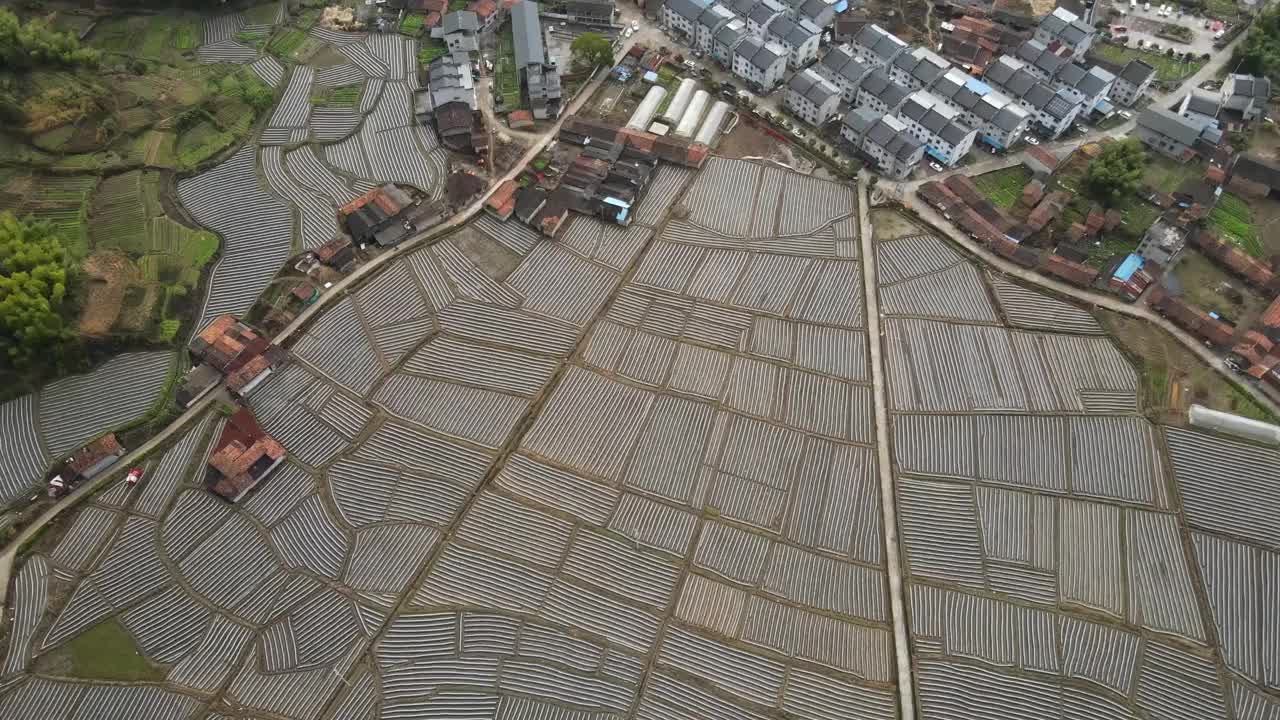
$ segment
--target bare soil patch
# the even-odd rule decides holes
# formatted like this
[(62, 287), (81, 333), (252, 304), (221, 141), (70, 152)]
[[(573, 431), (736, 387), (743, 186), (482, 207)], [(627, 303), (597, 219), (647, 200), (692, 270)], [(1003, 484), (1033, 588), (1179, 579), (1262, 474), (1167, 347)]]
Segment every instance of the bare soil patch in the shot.
[(915, 235), (928, 234), (923, 229), (913, 223), (906, 217), (897, 211), (885, 208), (872, 208), (870, 212), (873, 240), (879, 242)]
[(82, 336), (101, 337), (110, 333), (120, 315), (126, 293), (139, 277), (138, 269), (125, 254), (115, 250), (104, 250), (91, 255), (84, 260), (82, 267), (86, 276), (87, 291), (78, 327)]
[(464, 228), (457, 236), (457, 244), (463, 253), (494, 281), (501, 282), (511, 273), (520, 262), (520, 258), (493, 240), (471, 228)]

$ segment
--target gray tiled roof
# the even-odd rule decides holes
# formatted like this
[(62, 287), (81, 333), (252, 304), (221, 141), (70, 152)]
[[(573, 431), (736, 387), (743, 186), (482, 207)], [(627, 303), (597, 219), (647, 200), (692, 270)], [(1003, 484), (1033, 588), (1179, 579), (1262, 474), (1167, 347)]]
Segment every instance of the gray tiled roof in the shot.
[(842, 47), (830, 49), (820, 62), (820, 69), (827, 71), (832, 76), (839, 77), (855, 84), (861, 81), (862, 77), (870, 70), (870, 66), (859, 61), (851, 51)]
[(847, 127), (857, 135), (861, 136), (867, 132), (883, 115), (868, 108), (855, 108), (846, 113), (841, 123)]
[(1175, 140), (1184, 145), (1191, 146), (1200, 136), (1201, 127), (1189, 119), (1163, 108), (1154, 105), (1145, 109), (1138, 119), (1138, 125)]
[(864, 76), (860, 84), (860, 89), (865, 91), (884, 102), (889, 108), (896, 108), (910, 93), (905, 87), (891, 80), (884, 68), (878, 68)]
[(1149, 78), (1155, 75), (1156, 70), (1151, 66), (1137, 59), (1131, 61), (1121, 70), (1120, 77), (1135, 86), (1139, 86)]
[(781, 11), (778, 8), (768, 3), (760, 2), (748, 13), (747, 17), (757, 24), (763, 26), (768, 24), (771, 19)]
[(1043, 30), (1066, 43), (1074, 46), (1079, 45), (1081, 41), (1094, 33), (1094, 28), (1085, 23), (1072, 13), (1061, 8), (1055, 8), (1053, 12), (1043, 18), (1039, 26)]
[(440, 26), (443, 34), (448, 35), (457, 32), (463, 32), (474, 33), (479, 30), (479, 22), (476, 13), (469, 11), (450, 12), (442, 17)]
[(1013, 76), (1021, 69), (1020, 65), (1007, 56), (1002, 56), (989, 66), (984, 74), (984, 78), (990, 82), (1005, 86)]
[(1006, 131), (1012, 131), (1025, 122), (1028, 117), (1028, 113), (1018, 105), (1011, 103), (1005, 106), (998, 111), (994, 119), (991, 120), (992, 124)]
[(736, 48), (735, 53), (742, 55), (753, 65), (762, 70), (768, 70), (781, 58), (785, 58), (786, 54), (782, 48), (753, 36), (747, 36)]
[(889, 61), (906, 48), (906, 44), (896, 37), (876, 24), (872, 23), (863, 27), (855, 37), (855, 42), (869, 50), (885, 62)]
[(835, 96), (839, 96), (840, 90), (812, 69), (809, 68), (795, 74), (788, 83), (788, 88), (804, 97), (813, 104), (820, 106)]
[(1018, 47), (1016, 54), (1017, 58), (1039, 69), (1051, 77), (1055, 75), (1066, 66), (1071, 63), (1070, 59), (1062, 57), (1049, 50), (1043, 43), (1035, 40), (1028, 40)]
[(909, 52), (905, 52), (899, 55), (893, 60), (893, 65), (910, 75), (923, 85), (928, 86), (952, 67), (949, 62), (926, 48), (918, 47)]
[(734, 13), (728, 8), (719, 4), (712, 4), (700, 13), (697, 20), (697, 25), (713, 30), (717, 29), (724, 23), (734, 18)]
[[(511, 20), (513, 31), (514, 51), (517, 67), (523, 67), (534, 63), (541, 64), (545, 62), (545, 54), (541, 27), (539, 19), (539, 8), (537, 3), (529, 0), (514, 5), (511, 12)], [(668, 2), (677, 2), (690, 0), (668, 0)]]
[(792, 48), (799, 47), (822, 32), (809, 21), (802, 19), (798, 21), (785, 15), (779, 15), (768, 25), (768, 34), (771, 39), (775, 38), (782, 43)]
[(1232, 76), (1233, 82), (1232, 96), (1259, 98), (1264, 100), (1269, 99), (1271, 91), (1269, 78), (1260, 78), (1249, 75), (1237, 74)]
[(725, 5), (737, 15), (744, 18), (759, 4), (759, 0), (725, 0)]
[(731, 22), (725, 25), (715, 32), (714, 37), (715, 42), (725, 45), (731, 49), (735, 47), (737, 43), (746, 33), (745, 26), (740, 19), (736, 22)]
[(919, 141), (905, 132), (905, 128), (900, 121), (891, 116), (884, 116), (877, 121), (867, 132), (866, 136), (869, 141), (883, 148), (890, 154), (900, 160), (905, 160), (917, 151), (923, 145)]
[(1114, 82), (1115, 76), (1109, 72), (1097, 66), (1086, 67), (1077, 63), (1072, 63), (1062, 68), (1058, 76), (1059, 81), (1076, 89), (1087, 97), (1094, 97), (1101, 93)]
[(1186, 101), (1185, 111), (1192, 112), (1211, 117), (1216, 117), (1220, 110), (1220, 99), (1218, 95), (1205, 92), (1197, 89), (1192, 91)]
[[(696, 23), (697, 19), (706, 8), (708, 4), (708, 0), (665, 0), (665, 7), (669, 8), (676, 14), (684, 18), (692, 23)], [(513, 8), (518, 6), (524, 3), (518, 3)]]

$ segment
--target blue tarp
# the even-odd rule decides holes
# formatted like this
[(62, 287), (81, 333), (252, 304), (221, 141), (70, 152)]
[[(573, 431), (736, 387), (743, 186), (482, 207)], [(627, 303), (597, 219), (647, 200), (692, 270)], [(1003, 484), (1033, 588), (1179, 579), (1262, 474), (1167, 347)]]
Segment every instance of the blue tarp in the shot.
[(846, 11), (849, 5), (848, 0), (839, 0), (834, 6), (838, 14)]
[(1100, 100), (1095, 106), (1095, 111), (1105, 116), (1108, 116), (1115, 112), (1116, 108), (1105, 98)]
[(1133, 274), (1143, 266), (1144, 262), (1143, 258), (1135, 254), (1129, 254), (1116, 270), (1113, 277), (1123, 282), (1129, 281)]
[(648, 71), (642, 76), (645, 82), (652, 83), (656, 83), (658, 80), (658, 76), (656, 72), (652, 71)]
[(978, 95), (984, 95), (992, 92), (992, 88), (988, 85), (975, 78), (971, 77), (965, 81), (965, 87)]

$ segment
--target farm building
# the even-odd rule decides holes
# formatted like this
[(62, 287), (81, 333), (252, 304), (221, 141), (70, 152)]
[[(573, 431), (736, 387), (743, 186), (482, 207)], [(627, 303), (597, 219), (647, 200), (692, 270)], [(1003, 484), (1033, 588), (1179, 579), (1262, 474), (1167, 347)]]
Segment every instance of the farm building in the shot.
[(210, 456), (206, 484), (210, 491), (230, 502), (237, 502), (264, 479), (285, 460), (285, 449), (261, 428), (252, 413), (246, 408), (241, 408), (229, 418)]
[(363, 243), (371, 241), (383, 247), (394, 245), (408, 237), (409, 232), (400, 221), (403, 215), (413, 203), (410, 195), (393, 184), (389, 183), (369, 191), (339, 209), (354, 242)]

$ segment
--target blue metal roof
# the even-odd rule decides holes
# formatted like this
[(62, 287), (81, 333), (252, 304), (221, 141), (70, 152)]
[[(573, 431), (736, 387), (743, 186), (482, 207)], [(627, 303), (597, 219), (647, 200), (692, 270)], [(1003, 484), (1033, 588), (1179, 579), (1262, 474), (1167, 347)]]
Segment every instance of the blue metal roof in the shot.
[(1113, 277), (1123, 282), (1129, 281), (1133, 274), (1142, 267), (1144, 263), (1144, 259), (1138, 255), (1134, 254), (1129, 254), (1116, 270)]
[(971, 77), (965, 81), (965, 87), (976, 94), (983, 95), (990, 93), (992, 90), (991, 86), (975, 78)]

